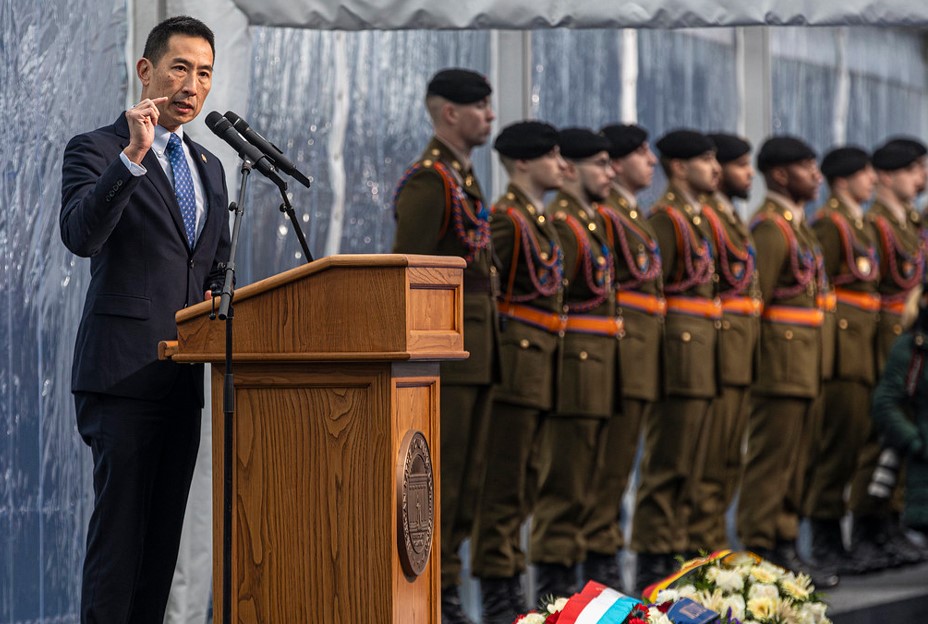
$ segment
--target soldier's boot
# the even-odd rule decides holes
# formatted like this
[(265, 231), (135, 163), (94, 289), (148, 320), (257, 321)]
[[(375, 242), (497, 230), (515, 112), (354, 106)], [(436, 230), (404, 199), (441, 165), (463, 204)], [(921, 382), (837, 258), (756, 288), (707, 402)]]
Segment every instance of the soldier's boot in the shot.
[(896, 552), (905, 565), (912, 565), (921, 563), (926, 560), (926, 552), (917, 544), (908, 537), (902, 525), (901, 520), (897, 514), (890, 514), (885, 517), (884, 522), (884, 531), (888, 537), (888, 543), (892, 551)]
[(618, 562), (618, 554), (616, 553), (610, 555), (590, 552), (587, 556), (586, 560), (583, 564), (583, 575), (584, 581), (595, 581), (615, 589), (621, 589), (621, 574)]
[(513, 608), (510, 594), (513, 580), (509, 577), (501, 578), (480, 578), (482, 610), (482, 624), (512, 624), (518, 616), (524, 613)]
[(835, 569), (839, 575), (847, 574), (852, 575), (866, 573), (866, 568), (859, 561), (849, 556), (844, 546), (841, 530), (840, 521), (836, 519), (811, 519), (810, 525), (812, 537), (812, 564)]
[(678, 567), (673, 555), (662, 553), (647, 553), (639, 552), (637, 556), (635, 585), (635, 591), (636, 595), (641, 595), (645, 588), (663, 579), (677, 571)]
[(442, 588), (441, 595), (441, 624), (474, 624), (472, 620), (465, 614), (460, 598), (458, 585)]
[(790, 540), (778, 540), (774, 549), (759, 554), (773, 563), (797, 574), (804, 574), (809, 576), (816, 589), (828, 589), (837, 586), (840, 578), (834, 568), (803, 561), (796, 550), (794, 542)]
[(540, 563), (535, 566), (536, 598), (541, 600), (551, 596), (558, 598), (571, 596), (577, 591), (576, 582), (576, 566), (569, 566), (553, 563)]
[(860, 515), (853, 518), (850, 554), (867, 573), (877, 572), (892, 567), (898, 566), (901, 562), (890, 552), (884, 548), (881, 542), (880, 517), (871, 515)]

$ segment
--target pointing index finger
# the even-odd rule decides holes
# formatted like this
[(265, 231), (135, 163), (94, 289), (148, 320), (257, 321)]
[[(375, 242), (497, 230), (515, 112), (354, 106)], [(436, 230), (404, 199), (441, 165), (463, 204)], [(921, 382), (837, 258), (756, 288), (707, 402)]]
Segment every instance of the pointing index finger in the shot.
[(164, 96), (156, 98), (155, 98), (151, 100), (153, 104), (158, 105), (168, 102), (169, 98), (168, 96)]

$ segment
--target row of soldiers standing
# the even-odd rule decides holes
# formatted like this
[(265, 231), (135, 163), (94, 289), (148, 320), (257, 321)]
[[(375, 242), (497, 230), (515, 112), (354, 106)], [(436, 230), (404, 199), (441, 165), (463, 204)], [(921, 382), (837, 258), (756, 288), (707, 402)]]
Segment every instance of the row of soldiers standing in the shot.
[[(739, 218), (732, 201), (747, 198), (753, 175), (750, 144), (738, 136), (677, 129), (656, 142), (668, 189), (646, 214), (635, 197), (650, 186), (657, 161), (645, 130), (632, 124), (557, 130), (543, 122), (527, 121), (505, 127), (493, 143), (511, 183), (492, 207), (487, 206), (472, 170), (470, 153), (489, 139), (493, 116), (487, 79), (466, 69), (439, 71), (429, 83), (426, 104), (436, 135), (397, 187), (395, 252), (464, 256), (464, 338), (469, 360), (441, 365), (441, 514), (442, 622), (467, 622), (458, 593), (461, 543), (470, 536), (473, 574), (480, 579), (484, 623), (509, 623), (527, 607), (520, 577), (527, 567), (519, 529), (532, 516), (529, 559), (536, 567), (536, 594), (570, 595), (583, 578), (621, 586), (617, 554), (626, 546), (621, 526), (621, 499), (632, 472), (640, 435), (644, 442), (630, 548), (638, 554), (637, 589), (675, 571), (675, 556), (728, 547), (724, 515), (740, 486), (736, 528), (745, 547), (789, 568), (810, 572), (817, 587), (833, 586), (840, 572), (863, 572), (914, 552), (885, 522), (887, 506), (866, 493), (880, 447), (869, 425), (869, 395), (892, 341), (902, 330), (901, 309), (910, 290), (921, 283), (924, 261), (913, 202), (925, 184), (925, 147), (911, 140), (890, 141), (872, 155), (853, 147), (832, 150), (818, 167), (813, 149), (796, 137), (771, 137), (755, 157), (769, 193), (749, 225)], [(849, 481), (857, 542), (872, 545), (866, 553), (845, 550), (840, 531)], [(799, 518), (812, 520), (814, 561), (802, 561), (795, 550)], [(804, 205), (815, 199), (824, 172), (833, 194), (812, 225), (805, 220)], [(865, 215), (862, 209), (877, 183), (877, 200)]]

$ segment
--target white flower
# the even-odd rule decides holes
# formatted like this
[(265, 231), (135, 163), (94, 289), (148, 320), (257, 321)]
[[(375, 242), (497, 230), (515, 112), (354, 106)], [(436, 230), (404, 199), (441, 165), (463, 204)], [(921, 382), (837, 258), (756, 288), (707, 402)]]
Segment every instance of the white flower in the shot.
[(529, 613), (529, 614), (522, 616), (517, 620), (516, 620), (515, 624), (544, 624), (546, 617), (545, 615), (536, 613)]
[(750, 588), (748, 592), (748, 599), (750, 600), (756, 598), (778, 599), (780, 595), (776, 585), (764, 583), (755, 583)]
[(557, 599), (554, 603), (548, 605), (547, 609), (550, 615), (551, 614), (562, 611), (570, 599), (563, 597)]
[(724, 592), (729, 593), (739, 593), (743, 591), (744, 587), (744, 579), (738, 571), (734, 570), (726, 570), (720, 569), (716, 576), (715, 582), (718, 588)]
[(815, 603), (808, 603), (802, 606), (802, 610), (811, 615), (813, 624), (830, 624), (830, 620), (826, 616), (827, 605), (825, 603), (817, 602)]
[(663, 589), (659, 591), (656, 600), (657, 603), (661, 604), (665, 602), (676, 602), (681, 598), (680, 593), (677, 589), (669, 588), (667, 589)]
[(692, 585), (685, 585), (685, 586), (678, 588), (679, 598), (686, 598), (695, 599), (697, 592), (696, 588)]
[(776, 599), (766, 596), (757, 596), (748, 600), (746, 607), (752, 616), (762, 621), (770, 620), (774, 615), (777, 609)]
[(745, 615), (746, 604), (744, 598), (739, 594), (728, 596), (725, 597), (722, 603), (722, 609), (720, 613), (723, 617), (727, 614), (729, 609), (731, 610), (731, 617), (742, 621)]
[(792, 598), (799, 601), (804, 601), (808, 600), (811, 594), (810, 588), (804, 586), (799, 579), (787, 577), (780, 581), (782, 588), (788, 597)]
[(650, 607), (648, 610), (648, 620), (649, 624), (673, 624), (673, 622), (668, 618), (666, 614), (662, 613), (655, 607)]
[(759, 564), (750, 568), (749, 574), (751, 578), (761, 583), (770, 584), (775, 582), (783, 575), (784, 570), (765, 561), (764, 561)]

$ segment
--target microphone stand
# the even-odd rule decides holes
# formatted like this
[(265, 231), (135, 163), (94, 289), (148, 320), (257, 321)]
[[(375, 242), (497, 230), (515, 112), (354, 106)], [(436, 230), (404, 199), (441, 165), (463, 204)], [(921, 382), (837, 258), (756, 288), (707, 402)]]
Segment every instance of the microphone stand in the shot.
[(293, 207), (290, 202), (286, 192), (287, 188), (286, 182), (281, 182), (282, 186), (278, 185), (283, 203), (279, 207), (280, 212), (287, 214), (293, 226), (306, 259), (307, 263), (312, 262), (313, 258), (298, 220)]
[(230, 204), (229, 209), (234, 215), (229, 260), (224, 264), (225, 276), (217, 318), (226, 322), (225, 369), (223, 393), (224, 430), (223, 463), (224, 480), (223, 501), (223, 567), (222, 590), (222, 616), (223, 624), (231, 624), (232, 557), (233, 473), (234, 380), (233, 375), (233, 327), (234, 309), (232, 305), (236, 265), (235, 261), (241, 222), (244, 213), (247, 184), (254, 164), (249, 159), (243, 159), (241, 170), (242, 178), (238, 202)]

